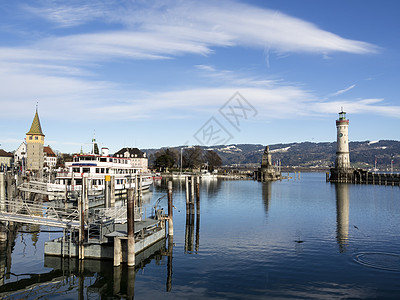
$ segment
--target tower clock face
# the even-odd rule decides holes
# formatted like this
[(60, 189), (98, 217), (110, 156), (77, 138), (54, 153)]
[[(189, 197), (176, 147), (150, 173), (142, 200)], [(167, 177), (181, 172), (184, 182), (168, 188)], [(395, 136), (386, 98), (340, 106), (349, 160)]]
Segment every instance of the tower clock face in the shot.
[(339, 137), (342, 137), (343, 135), (343, 133), (341, 133), (340, 132)]

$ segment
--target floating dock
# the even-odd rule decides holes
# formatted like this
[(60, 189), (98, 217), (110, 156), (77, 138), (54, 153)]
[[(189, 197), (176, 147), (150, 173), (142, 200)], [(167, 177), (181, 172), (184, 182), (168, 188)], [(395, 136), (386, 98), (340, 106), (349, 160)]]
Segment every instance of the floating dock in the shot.
[[(110, 222), (99, 227), (99, 230), (93, 230), (93, 234), (86, 239), (83, 243), (84, 258), (97, 259), (106, 259), (113, 260), (116, 255), (120, 255), (119, 262), (128, 262), (128, 238), (127, 223), (121, 224)], [(137, 256), (141, 252), (156, 243), (166, 238), (166, 228), (163, 220), (159, 220), (148, 218), (141, 221), (135, 221), (135, 255)], [(73, 236), (67, 235), (45, 243), (45, 255), (68, 257), (79, 257), (79, 244)], [(120, 242), (120, 246), (115, 244)], [(116, 251), (116, 247), (121, 249)]]

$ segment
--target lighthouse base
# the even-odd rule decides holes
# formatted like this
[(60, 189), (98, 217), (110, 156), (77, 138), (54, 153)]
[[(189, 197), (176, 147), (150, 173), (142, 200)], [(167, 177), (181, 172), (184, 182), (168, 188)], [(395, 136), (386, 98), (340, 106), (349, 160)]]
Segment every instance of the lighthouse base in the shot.
[(345, 168), (347, 169), (339, 168), (331, 168), (330, 171), (330, 175), (329, 180), (330, 182), (349, 183), (353, 183), (354, 181), (354, 169), (352, 168)]

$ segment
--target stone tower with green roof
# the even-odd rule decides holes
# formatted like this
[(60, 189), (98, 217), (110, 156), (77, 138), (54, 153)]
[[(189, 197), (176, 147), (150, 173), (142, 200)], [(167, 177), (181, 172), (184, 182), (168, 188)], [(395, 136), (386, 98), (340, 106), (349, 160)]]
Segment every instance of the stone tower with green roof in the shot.
[(26, 169), (32, 171), (39, 171), (39, 175), (43, 168), (44, 154), (43, 156), (44, 143), (44, 139), (45, 135), (43, 134), (40, 122), (37, 107), (35, 116), (30, 129), (28, 133), (26, 133), (27, 154), (27, 158)]

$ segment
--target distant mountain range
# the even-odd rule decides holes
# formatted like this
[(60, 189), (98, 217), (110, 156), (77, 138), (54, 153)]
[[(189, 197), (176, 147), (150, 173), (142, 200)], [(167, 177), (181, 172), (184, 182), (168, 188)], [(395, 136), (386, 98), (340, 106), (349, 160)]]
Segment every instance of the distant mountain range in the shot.
[[(272, 160), (277, 162), (280, 161), (283, 167), (290, 167), (311, 168), (326, 169), (334, 165), (336, 153), (336, 142), (321, 142), (319, 143), (305, 142), (299, 143), (277, 144), (269, 145), (272, 155)], [(375, 141), (349, 142), (350, 154), (350, 159), (352, 166), (368, 169), (375, 167), (375, 162), (378, 169), (383, 170), (390, 169), (392, 159), (394, 168), (398, 170), (400, 166), (400, 141), (388, 140)], [(217, 152), (221, 158), (224, 165), (245, 165), (249, 167), (255, 167), (260, 165), (262, 154), (266, 145), (256, 144), (232, 144), (207, 147), (201, 147), (205, 150), (212, 150)], [(141, 149), (146, 152), (149, 158), (149, 164), (151, 165), (153, 155), (161, 149)], [(180, 152), (181, 147), (172, 147)]]

